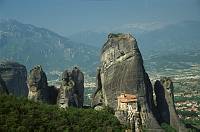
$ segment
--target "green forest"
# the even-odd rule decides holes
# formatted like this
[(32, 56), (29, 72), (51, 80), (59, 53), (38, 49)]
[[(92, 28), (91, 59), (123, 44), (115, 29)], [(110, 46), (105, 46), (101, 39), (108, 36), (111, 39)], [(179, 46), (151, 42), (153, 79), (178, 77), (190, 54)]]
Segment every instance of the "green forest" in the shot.
[(108, 110), (97, 111), (92, 109), (81, 109), (73, 108), (61, 109), (56, 106), (44, 104), (27, 100), (26, 98), (3, 95), (0, 95), (0, 131), (3, 132), (28, 132), (26, 131), (35, 132), (41, 132), (62, 131), (60, 132), (67, 131), (65, 132), (72, 131), (100, 131), (98, 132), (105, 131), (123, 131), (125, 128), (125, 126), (122, 126), (115, 116), (111, 114)]

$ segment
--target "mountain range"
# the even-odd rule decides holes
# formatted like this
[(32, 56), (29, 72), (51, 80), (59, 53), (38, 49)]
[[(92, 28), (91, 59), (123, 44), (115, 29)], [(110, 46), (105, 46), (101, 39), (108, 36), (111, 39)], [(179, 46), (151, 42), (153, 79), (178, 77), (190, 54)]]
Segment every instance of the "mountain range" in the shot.
[[(0, 20), (0, 59), (12, 60), (17, 61), (25, 65), (29, 69), (38, 64), (42, 65), (46, 71), (58, 70), (62, 70), (66, 68), (70, 68), (75, 65), (79, 66), (84, 71), (90, 74), (95, 75), (96, 69), (99, 63), (99, 59), (100, 49), (105, 42), (107, 38), (108, 33), (104, 32), (98, 32), (90, 31), (82, 32), (65, 37), (47, 29), (42, 28), (38, 27), (28, 24), (24, 24), (19, 22), (15, 20)], [(145, 67), (149, 70), (155, 69), (160, 70), (167, 68), (173, 68), (177, 69), (190, 67), (192, 63), (193, 64), (200, 63), (200, 29), (200, 21), (186, 21), (178, 23), (166, 25), (161, 27), (154, 30), (142, 31), (143, 32), (136, 31), (135, 35), (133, 30), (126, 30), (135, 36), (144, 59)]]
[(17, 61), (25, 65), (29, 69), (36, 65), (42, 65), (46, 71), (58, 70), (62, 70), (66, 68), (70, 68), (75, 65), (81, 67), (85, 72), (95, 71), (97, 65), (98, 55), (98, 49), (94, 47), (85, 44), (79, 43), (74, 42), (67, 38), (59, 35), (49, 30), (42, 28), (37, 27), (29, 24), (23, 24), (15, 20), (1, 20), (0, 23), (0, 59)]
[[(153, 31), (153, 27), (150, 31), (149, 28), (145, 30), (145, 26), (141, 31), (141, 28), (131, 28), (133, 27), (127, 28), (128, 27), (122, 28), (117, 32), (122, 31), (133, 34), (136, 38), (139, 46), (143, 55), (145, 61), (145, 67), (150, 70), (155, 69), (159, 70), (163, 70), (163, 68), (173, 68), (177, 69), (188, 68), (192, 64), (196, 63), (200, 63), (199, 57), (200, 57), (200, 21), (184, 21), (179, 23), (171, 24), (165, 24), (161, 26), (157, 26)], [(108, 33), (102, 32), (96, 32), (89, 31), (85, 32), (81, 32), (73, 35), (69, 38), (78, 42), (84, 42), (90, 45), (97, 47), (101, 47), (105, 42), (105, 38)]]

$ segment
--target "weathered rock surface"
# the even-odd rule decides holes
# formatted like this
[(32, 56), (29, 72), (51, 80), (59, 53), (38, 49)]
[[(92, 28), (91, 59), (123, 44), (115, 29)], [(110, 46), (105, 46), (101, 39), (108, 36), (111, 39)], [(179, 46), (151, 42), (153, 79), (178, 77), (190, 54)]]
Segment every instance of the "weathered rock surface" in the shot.
[[(142, 126), (156, 130), (160, 130), (160, 127), (153, 115), (153, 109), (155, 106), (153, 102), (153, 89), (151, 83), (147, 74), (145, 71), (143, 64), (143, 60), (140, 52), (135, 38), (129, 34), (109, 34), (108, 40), (104, 45), (102, 49), (101, 56), (101, 66), (97, 74), (97, 82), (98, 86), (94, 96), (94, 102), (102, 102), (97, 100), (102, 92), (103, 99), (102, 104), (106, 106), (112, 107), (115, 111), (119, 111), (118, 108), (120, 104), (119, 103), (118, 97), (123, 94), (129, 94), (137, 97), (137, 109), (135, 114), (139, 113), (140, 116), (133, 120), (140, 120), (141, 124)], [(94, 106), (98, 104), (93, 103)], [(128, 116), (127, 119), (131, 119)]]
[(66, 108), (70, 106), (77, 107), (83, 107), (84, 97), (84, 76), (82, 72), (76, 67), (71, 71), (65, 70), (62, 75), (61, 86), (59, 90), (58, 99), (58, 105), (63, 108)]
[(169, 106), (165, 97), (165, 92), (166, 92), (163, 86), (160, 81), (157, 80), (155, 83), (154, 88), (155, 93), (156, 97), (156, 102), (157, 106), (156, 104), (157, 112), (158, 112), (157, 115), (158, 119), (157, 117), (159, 123), (162, 124), (160, 123), (165, 123), (170, 124), (170, 115)]
[(57, 100), (58, 90), (53, 86), (48, 86), (47, 79), (45, 72), (43, 71), (41, 66), (35, 66), (30, 72), (28, 79), (28, 83), (29, 91), (28, 98), (35, 101), (40, 101), (46, 103), (52, 104), (56, 104)]
[[(57, 100), (58, 105), (62, 108), (66, 108), (70, 106), (72, 101), (72, 100), (76, 100), (76, 101), (73, 102), (77, 102), (77, 101), (76, 97), (75, 99), (73, 92), (74, 94), (74, 85), (75, 85), (73, 80), (71, 78), (71, 73), (67, 70), (65, 70), (62, 75), (61, 80), (61, 84), (58, 94), (58, 102)], [(75, 105), (77, 105), (76, 103)]]
[[(94, 94), (93, 101), (93, 107), (104, 106), (109, 106), (115, 110), (115, 114), (122, 124), (129, 124), (133, 130), (138, 132), (142, 131), (142, 127), (148, 131), (163, 131), (160, 126), (162, 123), (166, 123), (172, 126), (178, 131), (186, 131), (184, 127), (180, 122), (176, 113), (174, 104), (173, 85), (172, 81), (168, 78), (162, 78), (161, 81), (156, 81), (154, 87), (154, 91), (150, 80), (148, 75), (145, 71), (143, 64), (143, 60), (140, 52), (135, 38), (129, 34), (109, 34), (108, 40), (104, 45), (102, 49), (101, 56), (101, 66), (97, 70), (97, 88)], [(154, 92), (156, 97), (152, 97)], [(156, 105), (154, 102), (154, 98), (156, 99)]]
[(1, 77), (0, 75), (0, 94), (9, 94), (9, 92), (8, 91), (5, 83)]
[(182, 132), (186, 131), (186, 129), (180, 121), (178, 117), (175, 109), (174, 100), (174, 90), (173, 83), (170, 78), (164, 77), (163, 79), (162, 77), (160, 81), (158, 80), (155, 82), (154, 89), (156, 96), (156, 101), (157, 107), (156, 105), (157, 111), (157, 119), (160, 124), (162, 123), (166, 123), (169, 124), (178, 131)]
[(96, 106), (103, 105), (103, 100), (104, 102), (103, 95), (102, 91), (103, 93), (102, 88), (101, 75), (100, 71), (101, 73), (101, 70), (98, 66), (97, 70), (96, 81), (97, 79), (96, 84), (96, 89), (94, 95), (93, 93), (93, 97), (92, 104), (91, 103), (92, 107), (94, 107), (95, 109)]
[(78, 107), (82, 107), (83, 106), (84, 98), (84, 76), (82, 72), (76, 67), (74, 67), (71, 74), (71, 77), (75, 84), (74, 87), (74, 91), (77, 96), (78, 103)]
[(5, 61), (1, 61), (0, 64), (0, 74), (7, 87), (9, 94), (12, 94), (18, 96), (27, 96), (28, 94), (28, 89), (26, 81), (27, 81), (27, 72), (26, 67), (20, 64), (15, 62)]

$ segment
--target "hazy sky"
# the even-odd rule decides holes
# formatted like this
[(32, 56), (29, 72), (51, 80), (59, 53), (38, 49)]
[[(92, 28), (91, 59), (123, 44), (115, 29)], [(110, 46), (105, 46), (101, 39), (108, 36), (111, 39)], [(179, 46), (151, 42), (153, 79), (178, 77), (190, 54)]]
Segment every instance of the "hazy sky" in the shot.
[(102, 31), (125, 26), (128, 25), (133, 25), (137, 23), (145, 24), (154, 22), (157, 23), (171, 23), (188, 20), (200, 20), (200, 0), (0, 0), (0, 18), (6, 19), (10, 18), (15, 19), (21, 22), (31, 24), (49, 29), (66, 36), (80, 31), (89, 30)]

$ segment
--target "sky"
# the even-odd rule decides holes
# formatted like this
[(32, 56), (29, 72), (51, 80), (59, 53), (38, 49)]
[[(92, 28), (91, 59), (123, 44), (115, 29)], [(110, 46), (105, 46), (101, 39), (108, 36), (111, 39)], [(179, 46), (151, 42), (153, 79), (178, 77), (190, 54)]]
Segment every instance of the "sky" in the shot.
[[(196, 20), (200, 21), (200, 0), (0, 0), (0, 19), (15, 19), (23, 23), (30, 24), (41, 27), (49, 29), (58, 33), (64, 36), (66, 36), (80, 32), (85, 31), (106, 31), (113, 30), (119, 28), (128, 28), (131, 26), (135, 26), (147, 28), (151, 27), (152, 28), (169, 23), (174, 23), (191, 20)], [(154, 23), (154, 26), (152, 26), (148, 23)]]

